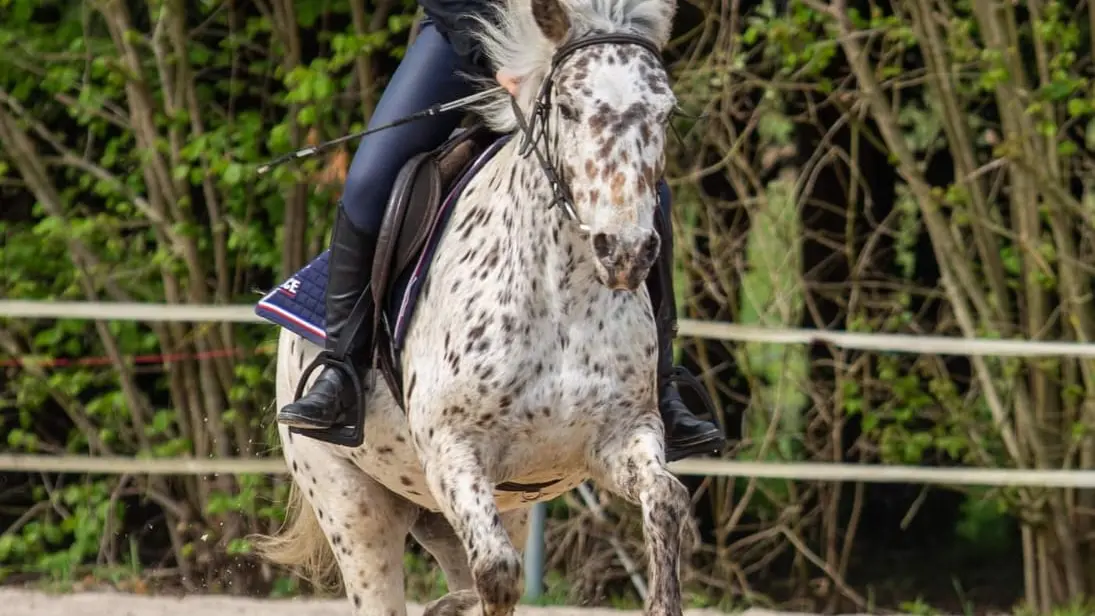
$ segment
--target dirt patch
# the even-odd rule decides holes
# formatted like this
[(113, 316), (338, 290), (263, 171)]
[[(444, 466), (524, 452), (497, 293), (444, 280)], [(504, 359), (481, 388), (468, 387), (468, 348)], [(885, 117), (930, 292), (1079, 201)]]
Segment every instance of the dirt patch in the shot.
[[(22, 589), (0, 588), (0, 612), (5, 616), (351, 616), (350, 606), (343, 600), (315, 600), (297, 599), (273, 600), (212, 596), (142, 596), (111, 592), (86, 592), (56, 595)], [(516, 616), (639, 616), (642, 612), (595, 608), (519, 606)], [(740, 613), (741, 616), (813, 616), (808, 614), (750, 609)], [(727, 616), (722, 612), (712, 610), (686, 610), (687, 616)], [(422, 606), (412, 604), (408, 609), (408, 616), (421, 616)]]

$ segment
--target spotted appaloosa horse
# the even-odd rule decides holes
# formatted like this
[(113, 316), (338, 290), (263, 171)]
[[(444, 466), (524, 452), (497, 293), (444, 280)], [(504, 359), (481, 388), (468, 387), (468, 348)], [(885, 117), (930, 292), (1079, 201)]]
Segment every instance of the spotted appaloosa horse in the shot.
[[(280, 430), (283, 452), (295, 485), (290, 518), (278, 536), (267, 538), (260, 548), (272, 561), (299, 566), (309, 574), (339, 572), (356, 615), (400, 616), (406, 613), (402, 557), (408, 531), (439, 561), (452, 592), (429, 606), (428, 614), (482, 613), (488, 616), (512, 615), (522, 591), (522, 556), (529, 504), (552, 499), (589, 479), (641, 508), (649, 561), (648, 614), (679, 615), (682, 609), (678, 569), (683, 525), (688, 521), (688, 491), (666, 468), (656, 391), (656, 338), (651, 303), (643, 282), (661, 246), (653, 225), (657, 203), (656, 182), (663, 172), (666, 128), (676, 102), (660, 58), (677, 5), (673, 0), (532, 0), (510, 0), (498, 26), (482, 25), (487, 50), (496, 65), (523, 77), (515, 105), (507, 95), (485, 103), (478, 111), (495, 131), (517, 133), (465, 187), (440, 244), (403, 350), (403, 412), (387, 386), (371, 388), (366, 401), (365, 443), (344, 448)], [(321, 347), (282, 329), (277, 356), (277, 405), (291, 402), (302, 373)], [(533, 496), (497, 489), (500, 483), (540, 484), (558, 480)], [(529, 124), (543, 133), (531, 155), (522, 151)], [(549, 207), (565, 195), (564, 207)]]

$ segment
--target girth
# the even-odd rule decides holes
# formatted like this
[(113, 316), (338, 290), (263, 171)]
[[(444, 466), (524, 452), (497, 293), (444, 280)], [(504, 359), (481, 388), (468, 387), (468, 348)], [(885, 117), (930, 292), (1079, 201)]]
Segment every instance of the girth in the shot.
[(509, 481), (501, 483), (495, 486), (497, 490), (508, 492), (538, 493), (560, 482), (563, 478), (559, 478), (550, 481), (531, 484), (523, 484)]

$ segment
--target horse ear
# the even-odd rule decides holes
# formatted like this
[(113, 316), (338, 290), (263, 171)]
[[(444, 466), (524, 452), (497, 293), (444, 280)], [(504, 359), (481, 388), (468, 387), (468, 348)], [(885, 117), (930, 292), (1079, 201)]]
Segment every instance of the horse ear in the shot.
[(571, 26), (570, 18), (561, 0), (531, 0), (531, 10), (536, 23), (545, 36), (554, 43), (559, 44), (566, 38)]

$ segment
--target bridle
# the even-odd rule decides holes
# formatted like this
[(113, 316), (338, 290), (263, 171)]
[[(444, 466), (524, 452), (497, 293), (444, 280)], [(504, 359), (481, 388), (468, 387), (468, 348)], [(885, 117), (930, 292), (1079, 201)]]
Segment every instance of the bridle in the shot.
[[(555, 73), (559, 66), (575, 52), (586, 47), (610, 44), (637, 45), (651, 52), (661, 61), (661, 50), (650, 40), (636, 35), (621, 33), (599, 33), (569, 41), (559, 46), (554, 55), (550, 69), (541, 84), (531, 110), (531, 121), (524, 115), (515, 98), (511, 97), (511, 105), (518, 124), (524, 136), (519, 153), (524, 158), (531, 152), (535, 154), (542, 169), (546, 175), (552, 191), (552, 199), (548, 207), (560, 206), (567, 217), (584, 233), (590, 233), (590, 227), (581, 219), (574, 205), (571, 192), (552, 163), (550, 145), (547, 138), (549, 114), (552, 103), (552, 90), (555, 85)], [(542, 139), (544, 152), (537, 147)]]

